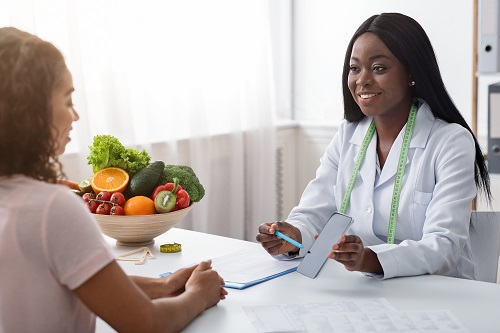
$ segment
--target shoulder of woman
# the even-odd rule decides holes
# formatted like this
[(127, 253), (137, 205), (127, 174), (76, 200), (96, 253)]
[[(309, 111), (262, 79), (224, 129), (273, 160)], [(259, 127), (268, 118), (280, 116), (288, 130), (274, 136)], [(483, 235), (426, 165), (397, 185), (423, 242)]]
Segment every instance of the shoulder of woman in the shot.
[(422, 104), (418, 112), (423, 112), (425, 117), (433, 123), (431, 131), (432, 135), (440, 134), (446, 136), (463, 136), (463, 137), (473, 141), (472, 134), (466, 128), (459, 124), (455, 123), (450, 123), (444, 120), (435, 117), (431, 110), (429, 105), (422, 100)]

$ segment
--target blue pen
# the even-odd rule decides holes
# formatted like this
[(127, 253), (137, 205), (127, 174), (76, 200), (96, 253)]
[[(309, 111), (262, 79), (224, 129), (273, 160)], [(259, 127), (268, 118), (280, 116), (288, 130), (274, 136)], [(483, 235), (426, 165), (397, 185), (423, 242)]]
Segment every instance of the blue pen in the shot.
[(284, 240), (299, 248), (303, 248), (303, 245), (299, 243), (291, 238), (276, 230), (275, 233), (276, 236), (278, 236)]

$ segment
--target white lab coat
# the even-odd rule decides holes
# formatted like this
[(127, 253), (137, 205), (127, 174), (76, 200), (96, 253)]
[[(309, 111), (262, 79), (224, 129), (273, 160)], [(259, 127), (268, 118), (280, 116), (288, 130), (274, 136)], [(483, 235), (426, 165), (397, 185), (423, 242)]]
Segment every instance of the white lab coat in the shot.
[[(475, 147), (472, 135), (460, 125), (447, 123), (434, 117), (426, 103), (420, 99), (421, 105), (418, 111), (409, 150), (399, 205), (394, 244), (385, 244), (395, 177), (405, 126), (395, 141), (377, 181), (376, 132), (370, 143), (351, 194), (350, 203), (346, 213), (355, 220), (349, 232), (359, 236), (365, 245), (372, 249), (377, 255), (385, 274), (376, 276), (385, 279), (394, 277), (427, 274), (436, 274), (462, 278), (475, 279), (474, 264), (472, 258), (469, 236), (469, 225), (472, 201), (476, 194), (474, 177)], [(298, 205), (291, 212), (287, 220), (301, 230), (304, 247), (298, 255), (303, 256), (312, 244), (314, 235), (320, 232), (333, 212), (338, 211), (364, 137), (371, 120), (369, 116), (357, 123), (343, 122), (321, 160), (315, 178), (307, 186)], [(374, 230), (384, 231), (377, 235)]]

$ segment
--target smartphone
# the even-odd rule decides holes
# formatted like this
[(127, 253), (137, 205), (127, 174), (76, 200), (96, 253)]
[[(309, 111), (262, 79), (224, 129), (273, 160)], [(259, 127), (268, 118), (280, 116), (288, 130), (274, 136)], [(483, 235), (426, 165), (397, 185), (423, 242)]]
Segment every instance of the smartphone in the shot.
[(297, 272), (310, 278), (315, 278), (328, 258), (331, 251), (331, 246), (338, 241), (339, 238), (348, 231), (353, 222), (352, 218), (346, 215), (336, 212), (330, 217), (330, 218), (325, 226), (297, 268)]

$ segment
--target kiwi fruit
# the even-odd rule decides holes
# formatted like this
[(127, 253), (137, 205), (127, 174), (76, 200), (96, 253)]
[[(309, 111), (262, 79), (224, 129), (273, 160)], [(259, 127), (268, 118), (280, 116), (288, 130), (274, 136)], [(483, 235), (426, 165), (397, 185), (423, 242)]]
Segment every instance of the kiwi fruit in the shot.
[(86, 193), (92, 192), (91, 182), (92, 176), (89, 177), (81, 181), (78, 185), (79, 188), (81, 192)]
[(154, 202), (157, 213), (167, 213), (171, 211), (175, 206), (176, 202), (177, 199), (175, 194), (169, 191), (160, 191), (155, 198)]

